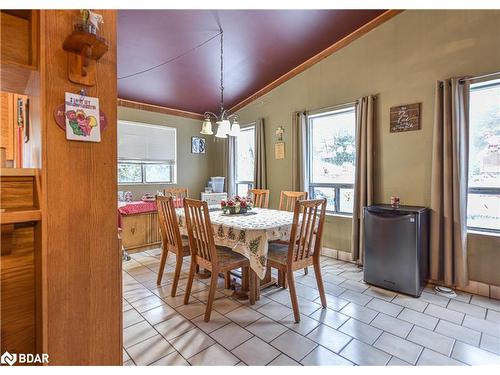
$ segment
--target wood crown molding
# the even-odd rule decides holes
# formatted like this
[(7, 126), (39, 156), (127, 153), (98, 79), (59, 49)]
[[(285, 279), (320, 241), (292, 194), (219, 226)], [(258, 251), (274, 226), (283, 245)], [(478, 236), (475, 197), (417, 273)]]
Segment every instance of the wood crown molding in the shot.
[(383, 23), (394, 17), (405, 10), (388, 10), (366, 24), (365, 24), (337, 42), (327, 48), (286, 73), (252, 95), (230, 108), (230, 112), (234, 113), (272, 90), (287, 81), (339, 50), (343, 48)]
[(117, 104), (118, 106), (130, 108), (152, 112), (161, 113), (170, 115), (183, 117), (195, 119), (199, 120), (203, 120), (205, 118), (202, 114), (181, 110), (139, 102), (122, 99), (118, 99)]

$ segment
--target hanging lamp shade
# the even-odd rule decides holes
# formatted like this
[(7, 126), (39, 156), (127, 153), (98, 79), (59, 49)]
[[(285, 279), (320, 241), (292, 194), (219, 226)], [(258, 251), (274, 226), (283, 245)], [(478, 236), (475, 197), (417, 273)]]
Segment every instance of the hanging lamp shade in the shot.
[(232, 125), (230, 133), (227, 135), (238, 137), (240, 133), (240, 125), (237, 120), (234, 120)]
[(220, 138), (227, 138), (227, 133), (224, 129), (223, 121), (217, 121), (216, 124), (218, 125), (217, 132), (215, 135), (215, 137)]
[(212, 130), (212, 124), (209, 118), (205, 118), (205, 119), (202, 124), (202, 128), (200, 132), (200, 134), (207, 135), (212, 135), (214, 134)]
[(225, 119), (225, 120), (220, 121), (223, 131), (226, 135), (230, 133), (231, 129), (231, 124), (229, 120)]

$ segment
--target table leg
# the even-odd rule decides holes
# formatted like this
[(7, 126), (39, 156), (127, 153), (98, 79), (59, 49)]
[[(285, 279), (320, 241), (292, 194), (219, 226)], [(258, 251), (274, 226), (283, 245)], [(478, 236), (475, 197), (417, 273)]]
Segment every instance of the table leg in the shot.
[(251, 268), (249, 271), (249, 282), (250, 286), (249, 295), (249, 301), (250, 305), (254, 305), (256, 300), (256, 295), (257, 291), (259, 288), (257, 286), (257, 282), (258, 278), (255, 272)]

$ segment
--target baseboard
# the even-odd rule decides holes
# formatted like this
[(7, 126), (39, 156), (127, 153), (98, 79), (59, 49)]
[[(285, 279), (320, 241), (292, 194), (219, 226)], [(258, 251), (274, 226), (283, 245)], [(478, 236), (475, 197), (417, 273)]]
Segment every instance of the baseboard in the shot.
[(356, 263), (351, 260), (351, 253), (349, 252), (334, 249), (323, 247), (321, 251), (321, 255), (335, 259), (344, 261), (352, 263)]
[[(468, 287), (457, 288), (455, 289), (469, 293), (491, 298), (500, 300), (500, 286), (493, 285), (481, 282), (470, 280)], [(335, 259), (353, 263), (356, 263), (351, 260), (351, 253), (349, 252), (334, 249), (323, 247), (321, 251), (321, 255)], [(434, 285), (430, 280), (429, 285)]]

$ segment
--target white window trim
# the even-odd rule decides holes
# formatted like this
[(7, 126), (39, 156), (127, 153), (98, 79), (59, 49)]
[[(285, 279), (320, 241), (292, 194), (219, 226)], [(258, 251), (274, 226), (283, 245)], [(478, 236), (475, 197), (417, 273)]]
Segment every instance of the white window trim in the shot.
[[(233, 190), (235, 195), (239, 194), (238, 193), (237, 190), (237, 186), (240, 184), (247, 184), (248, 186), (248, 190), (253, 189), (254, 181), (250, 181), (242, 180), (241, 181), (237, 180), (237, 169), (236, 171), (237, 165), (237, 139), (235, 139), (234, 150), (234, 155), (233, 159), (234, 161), (234, 165), (232, 166), (234, 179), (234, 183)], [(240, 131), (240, 132), (247, 131), (253, 128), (253, 129), (255, 133), (255, 129), (256, 123), (254, 122), (241, 126)], [(254, 150), (255, 148), (255, 139), (254, 141)]]
[[(339, 194), (341, 188), (352, 188), (354, 191), (354, 183), (350, 184), (326, 183), (317, 183), (311, 182), (312, 178), (312, 157), (311, 146), (312, 140), (310, 136), (311, 120), (316, 118), (325, 117), (338, 113), (353, 111), (356, 115), (356, 103), (350, 103), (326, 108), (320, 110), (316, 110), (308, 113), (307, 120), (307, 142), (306, 159), (308, 176), (307, 177), (307, 188), (310, 199), (314, 196), (312, 194), (314, 187), (326, 187), (335, 189), (335, 198), (336, 210), (327, 210), (326, 213), (327, 216), (348, 218), (352, 217), (352, 213), (348, 212), (340, 211), (340, 203)], [(354, 129), (356, 133), (356, 124), (354, 124)]]
[[(500, 230), (482, 227), (470, 226), (468, 224), (468, 219), (466, 216), (467, 224), (467, 233), (479, 235), (493, 236), (498, 237), (500, 236)], [(500, 187), (487, 188), (479, 187), (472, 187), (468, 186), (467, 195), (472, 194), (490, 194), (495, 195), (500, 194)], [(472, 85), (477, 84), (483, 84), (488, 85), (487, 83), (491, 81), (492, 82), (498, 81), (500, 78), (500, 74), (495, 74), (482, 77), (476, 79), (472, 79), (468, 82)], [(469, 87), (469, 97), (471, 93), (475, 88)], [(468, 217), (468, 206), (466, 209), (467, 215)], [(498, 82), (492, 84), (494, 85), (498, 85)], [(469, 128), (470, 126), (470, 120), (469, 122)], [(470, 134), (470, 128), (469, 131)], [(470, 153), (469, 156), (470, 159)]]

